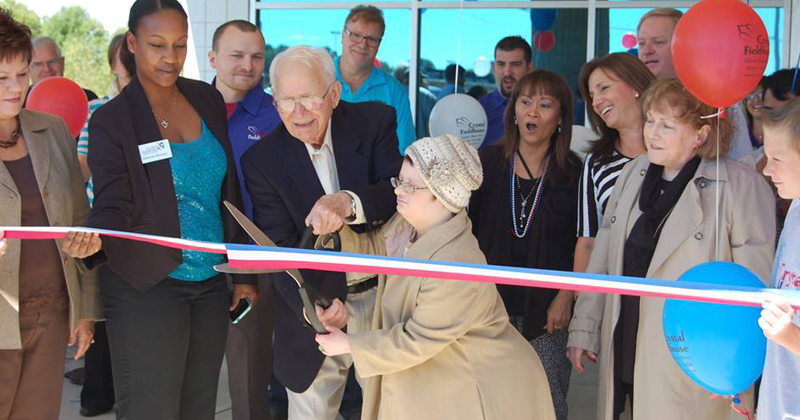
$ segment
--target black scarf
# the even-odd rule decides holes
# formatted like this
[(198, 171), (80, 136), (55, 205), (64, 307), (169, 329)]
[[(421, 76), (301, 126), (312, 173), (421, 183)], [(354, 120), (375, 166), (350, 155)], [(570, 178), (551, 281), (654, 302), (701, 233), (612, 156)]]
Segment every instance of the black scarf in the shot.
[(692, 180), (701, 160), (697, 155), (689, 161), (672, 181), (668, 182), (662, 179), (663, 166), (650, 164), (644, 179), (639, 199), (639, 208), (643, 212), (636, 221), (625, 243), (623, 262), (623, 276), (645, 277), (652, 259), (657, 244), (664, 225), (672, 210), (678, 201), (686, 186)]
[[(624, 245), (623, 266), (623, 276), (645, 277), (648, 270), (663, 228), (686, 187), (693, 177), (701, 160), (697, 155), (689, 161), (672, 181), (662, 180), (663, 166), (650, 163), (642, 185), (639, 200), (639, 208), (643, 212), (636, 221)], [(639, 316), (639, 298), (632, 296), (622, 296), (619, 319), (614, 334), (615, 378), (632, 385), (633, 379)], [(615, 393), (621, 391), (615, 388)]]

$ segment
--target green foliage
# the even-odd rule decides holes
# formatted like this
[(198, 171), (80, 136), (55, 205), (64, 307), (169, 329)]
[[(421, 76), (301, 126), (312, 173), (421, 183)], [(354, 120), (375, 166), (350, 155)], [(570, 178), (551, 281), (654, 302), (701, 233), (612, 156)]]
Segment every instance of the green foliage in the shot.
[(10, 11), (12, 15), (16, 20), (25, 24), (30, 27), (30, 28), (34, 37), (41, 34), (42, 28), (41, 20), (37, 14), (24, 5), (14, 0), (0, 0), (0, 7)]
[(83, 87), (93, 91), (102, 97), (107, 91), (112, 78), (107, 59), (107, 51), (110, 37), (100, 22), (90, 17), (87, 11), (79, 6), (64, 7), (53, 15), (44, 19), (42, 26), (42, 34), (53, 38), (61, 48), (65, 61), (65, 76), (73, 80)]

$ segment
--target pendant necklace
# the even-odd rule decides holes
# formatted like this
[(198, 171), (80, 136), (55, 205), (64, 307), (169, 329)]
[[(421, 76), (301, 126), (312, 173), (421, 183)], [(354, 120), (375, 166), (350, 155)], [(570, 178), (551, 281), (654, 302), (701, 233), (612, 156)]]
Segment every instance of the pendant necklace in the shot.
[(167, 129), (169, 125), (168, 119), (171, 118), (173, 112), (174, 112), (177, 102), (177, 86), (173, 93), (173, 98), (172, 105), (168, 114), (167, 113), (167, 118), (163, 119), (158, 116), (153, 107), (151, 109), (155, 117), (159, 121), (159, 123), (163, 129)]
[[(516, 175), (515, 170), (515, 160), (514, 156), (511, 157), (510, 168), (510, 193), (512, 224), (513, 232), (516, 237), (521, 239), (525, 236), (530, 228), (536, 210), (540, 201), (548, 172), (550, 159), (550, 155), (548, 155), (545, 161), (543, 172), (537, 186), (529, 193), (528, 197), (521, 197), (521, 209), (520, 222), (518, 225), (515, 204), (516, 196), (515, 179)], [(525, 208), (531, 195), (533, 195), (534, 199), (530, 211), (525, 215)], [(533, 179), (532, 173), (527, 166), (518, 149), (517, 152), (523, 165), (531, 178)], [(520, 187), (520, 195), (522, 193)]]

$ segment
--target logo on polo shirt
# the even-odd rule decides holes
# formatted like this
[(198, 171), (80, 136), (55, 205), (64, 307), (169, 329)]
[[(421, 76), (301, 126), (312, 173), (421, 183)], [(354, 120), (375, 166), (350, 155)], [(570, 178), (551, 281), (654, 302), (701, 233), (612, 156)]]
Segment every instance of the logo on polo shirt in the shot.
[(248, 140), (250, 140), (257, 141), (262, 139), (265, 135), (265, 134), (259, 131), (258, 131), (257, 127), (253, 126), (248, 126), (247, 129), (248, 134), (247, 135)]

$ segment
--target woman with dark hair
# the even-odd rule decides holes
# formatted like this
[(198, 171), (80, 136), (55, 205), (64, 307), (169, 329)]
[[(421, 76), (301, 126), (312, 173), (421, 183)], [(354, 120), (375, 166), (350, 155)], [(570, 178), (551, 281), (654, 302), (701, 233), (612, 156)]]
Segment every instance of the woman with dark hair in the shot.
[[(731, 124), (728, 119), (706, 118), (717, 110), (700, 102), (676, 79), (664, 79), (655, 83), (641, 96), (646, 118), (643, 131), (647, 152), (626, 165), (609, 200), (587, 271), (596, 274), (675, 280), (692, 267), (713, 260), (731, 261), (749, 269), (763, 280), (768, 278), (774, 250), (775, 220), (772, 208), (772, 192), (763, 177), (742, 163), (725, 158), (731, 142)], [(576, 365), (585, 352), (595, 353), (599, 363), (597, 420), (618, 419), (629, 402), (633, 419), (689, 419), (722, 420), (736, 416), (724, 398), (711, 399), (712, 395), (690, 379), (676, 364), (664, 339), (663, 318), (664, 299), (580, 292), (569, 329), (569, 356)], [(741, 394), (744, 408), (752, 409), (753, 394), (749, 391)]]
[[(87, 351), (85, 361), (85, 376), (80, 401), (80, 414), (85, 417), (92, 417), (112, 410), (114, 405), (113, 379), (108, 340), (104, 321), (95, 324), (95, 344)], [(88, 178), (86, 191), (91, 205), (94, 197), (93, 190), (93, 183), (88, 165), (89, 135), (88, 131), (89, 121), (96, 110), (119, 94), (122, 89), (127, 85), (135, 74), (135, 62), (126, 45), (126, 34), (118, 34), (111, 41), (108, 50), (108, 58), (109, 66), (114, 76), (106, 96), (90, 101), (87, 120), (78, 138), (77, 153), (84, 176)], [(98, 275), (101, 279), (107, 275), (109, 269), (102, 265), (98, 270)]]
[[(95, 274), (61, 252), (54, 240), (1, 240), (0, 253), (5, 254), (0, 260), (0, 383), (0, 418), (10, 420), (35, 419), (49, 420), (58, 418), (63, 384), (64, 355), (68, 344), (78, 343), (75, 359), (81, 358), (92, 342), (94, 321), (102, 318)], [(58, 117), (21, 108), (29, 86), (29, 68), (33, 50), (29, 28), (13, 19), (8, 11), (0, 8), (0, 141), (0, 226), (76, 226), (84, 223), (89, 210), (83, 182), (71, 135), (63, 121)]]
[[(594, 240), (617, 177), (626, 163), (645, 152), (642, 130), (644, 120), (640, 104), (640, 95), (656, 80), (654, 76), (641, 60), (627, 53), (614, 53), (588, 62), (582, 67), (579, 82), (579, 89), (587, 107), (587, 112), (592, 128), (601, 137), (592, 144), (589, 154), (586, 156), (581, 177), (578, 211), (578, 236), (574, 260), (574, 271), (584, 272), (593, 248)], [(577, 364), (576, 369), (582, 373), (582, 366)]]
[[(178, 0), (138, 0), (131, 6), (126, 45), (135, 58), (136, 75), (120, 94), (95, 112), (89, 124), (89, 165), (93, 175), (95, 200), (87, 226), (214, 242), (246, 242), (244, 234), (233, 218), (220, 210), (223, 199), (241, 207), (240, 191), (226, 125), (226, 110), (221, 94), (208, 84), (179, 77), (187, 54), (188, 18)], [(234, 277), (234, 294), (231, 302), (227, 279), (214, 271), (214, 265), (225, 261), (222, 255), (170, 249), (144, 243), (86, 234), (70, 234), (74, 254), (93, 266), (107, 262), (108, 272), (100, 282), (114, 373), (117, 419), (199, 420), (214, 419), (217, 388), (228, 325), (228, 310), (246, 295), (255, 301), (256, 289), (243, 278)]]
[[(581, 167), (580, 160), (570, 149), (573, 120), (572, 97), (568, 86), (560, 75), (546, 70), (538, 70), (521, 78), (511, 95), (504, 119), (504, 136), (499, 144), (482, 149), (480, 155), (485, 181), (472, 197), (469, 208), (474, 233), (489, 264), (571, 271), (576, 238), (578, 183)], [(571, 366), (566, 356), (567, 328), (571, 315), (574, 294), (570, 291), (497, 285), (512, 322), (537, 351), (546, 372), (557, 418), (563, 420), (567, 418), (566, 396), (568, 388)]]

